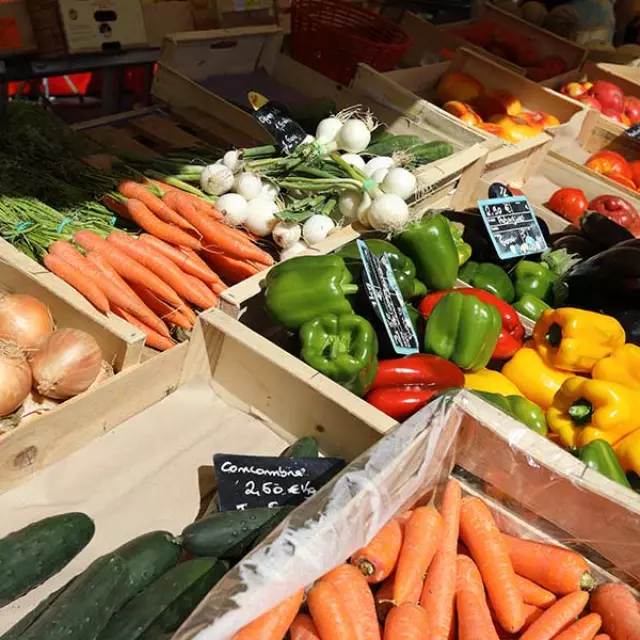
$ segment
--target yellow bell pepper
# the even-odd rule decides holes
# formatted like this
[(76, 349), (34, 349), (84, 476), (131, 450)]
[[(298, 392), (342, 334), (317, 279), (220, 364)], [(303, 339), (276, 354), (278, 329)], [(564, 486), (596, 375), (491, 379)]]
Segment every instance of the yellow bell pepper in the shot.
[(598, 361), (610, 355), (615, 348), (623, 345), (625, 341), (625, 331), (617, 319), (595, 312), (571, 308), (545, 310), (536, 323), (533, 332), (533, 337), (537, 350), (545, 361), (554, 368), (577, 372), (589, 373)]
[(484, 368), (477, 371), (465, 373), (465, 388), (477, 391), (482, 391), (500, 394), (508, 396), (511, 395), (523, 395), (517, 387), (505, 376), (499, 372)]
[(618, 442), (614, 447), (615, 452), (621, 467), (625, 473), (632, 471), (640, 475), (640, 429), (636, 429)]
[(582, 447), (595, 440), (604, 440), (613, 445), (640, 426), (640, 392), (614, 382), (595, 380), (574, 376), (565, 381), (555, 397), (552, 405), (547, 412), (548, 427), (559, 436), (563, 444), (568, 447)]
[(640, 390), (640, 347), (633, 344), (626, 344), (617, 348), (607, 357), (599, 361), (594, 367), (592, 371), (592, 377), (596, 379), (616, 382), (635, 389)]
[(548, 366), (537, 351), (531, 345), (525, 345), (502, 367), (502, 372), (520, 391), (525, 397), (539, 406), (545, 411), (551, 406), (554, 396), (561, 386), (568, 378), (572, 377), (570, 373), (558, 370)]

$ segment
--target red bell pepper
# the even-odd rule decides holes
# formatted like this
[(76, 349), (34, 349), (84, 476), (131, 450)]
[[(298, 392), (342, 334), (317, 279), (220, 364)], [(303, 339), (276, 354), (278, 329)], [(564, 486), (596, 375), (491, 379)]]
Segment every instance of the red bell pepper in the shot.
[(438, 393), (452, 387), (464, 387), (464, 375), (460, 368), (451, 362), (434, 355), (415, 354), (402, 358), (380, 361), (377, 373), (370, 390), (365, 398), (371, 404), (389, 416), (399, 421), (403, 421), (424, 406)]
[[(477, 288), (463, 287), (454, 290), (467, 295), (474, 295), (482, 301), (494, 305), (498, 310), (502, 318), (502, 328), (497, 345), (492, 355), (493, 359), (502, 360), (510, 359), (523, 345), (525, 330), (515, 310), (507, 303), (489, 292)], [(436, 305), (442, 298), (453, 290), (447, 290), (427, 294), (419, 304), (418, 310), (424, 317), (428, 317)]]

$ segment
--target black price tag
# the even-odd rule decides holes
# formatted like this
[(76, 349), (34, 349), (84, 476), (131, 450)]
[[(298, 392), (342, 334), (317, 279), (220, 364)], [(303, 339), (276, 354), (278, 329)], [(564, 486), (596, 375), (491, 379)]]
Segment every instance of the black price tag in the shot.
[(325, 484), (344, 468), (345, 461), (338, 458), (288, 458), (223, 454), (216, 454), (213, 458), (218, 490), (219, 511), (240, 510), (264, 507), (297, 506), (313, 495)]
[(517, 196), (482, 200), (477, 202), (488, 232), (500, 259), (504, 260), (543, 252), (547, 249), (547, 245), (536, 218), (525, 196)]
[(398, 286), (388, 258), (385, 254), (377, 256), (371, 252), (364, 241), (357, 239), (357, 244), (363, 264), (363, 282), (368, 300), (372, 306), (377, 317), (381, 320), (385, 327), (391, 344), (395, 352), (400, 355), (407, 355), (419, 353), (419, 341), (412, 323), (403, 297)]
[(640, 140), (640, 123), (638, 123), (634, 125), (630, 127), (629, 127), (625, 130), (625, 134), (631, 138), (635, 140)]
[(254, 116), (276, 141), (285, 153), (292, 153), (305, 139), (307, 135), (303, 128), (282, 111), (283, 110), (260, 94), (253, 92), (249, 92), (249, 101), (254, 109)]

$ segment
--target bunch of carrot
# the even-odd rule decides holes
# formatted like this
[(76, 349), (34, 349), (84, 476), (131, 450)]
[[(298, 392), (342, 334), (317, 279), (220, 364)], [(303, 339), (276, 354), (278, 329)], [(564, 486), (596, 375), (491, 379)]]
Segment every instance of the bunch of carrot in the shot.
[(339, 566), (321, 578), (306, 594), (306, 613), (301, 611), (304, 595), (302, 590), (236, 633), (234, 640), (283, 640), (288, 632), (290, 640), (491, 640), (518, 638), (527, 640), (640, 640), (640, 616), (637, 601), (624, 585), (604, 584), (590, 594), (594, 582), (585, 559), (575, 552), (556, 546), (528, 541), (501, 533), (488, 507), (477, 497), (462, 498), (461, 486), (453, 479), (447, 485), (439, 511), (429, 507), (417, 507), (390, 520), (367, 545), (352, 556), (350, 562)]
[(160, 182), (142, 184), (126, 180), (119, 184), (117, 196), (107, 197), (106, 202), (114, 211), (138, 224), (146, 233), (134, 237), (119, 231), (113, 231), (106, 240), (92, 231), (79, 231), (74, 234), (73, 241), (83, 249), (83, 254), (70, 242), (56, 241), (51, 244), (44, 259), (45, 266), (85, 296), (96, 308), (105, 313), (112, 311), (144, 332), (149, 346), (163, 351), (175, 344), (170, 329), (177, 328), (191, 331), (196, 319), (194, 308), (205, 310), (215, 306), (219, 295), (228, 286), (224, 281), (233, 284), (259, 272), (273, 263), (271, 256), (256, 245), (252, 237), (221, 222), (222, 215), (207, 201)]

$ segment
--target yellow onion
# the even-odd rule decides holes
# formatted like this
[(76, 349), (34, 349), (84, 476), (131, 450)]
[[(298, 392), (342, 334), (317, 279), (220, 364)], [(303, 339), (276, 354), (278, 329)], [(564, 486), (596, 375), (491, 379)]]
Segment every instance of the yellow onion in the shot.
[(0, 341), (0, 417), (8, 416), (17, 410), (22, 404), (31, 391), (32, 375), (31, 370), (23, 352), (13, 344)]
[(54, 327), (53, 321), (48, 307), (37, 299), (28, 295), (0, 293), (0, 340), (12, 342), (22, 349), (29, 352), (35, 351), (40, 347), (53, 331)]
[(39, 393), (50, 398), (64, 400), (75, 396), (89, 388), (94, 382), (101, 370), (102, 358), (100, 347), (92, 336), (84, 331), (72, 329), (61, 329), (54, 332), (35, 355), (31, 362), (31, 367), (33, 372), (34, 386)]

